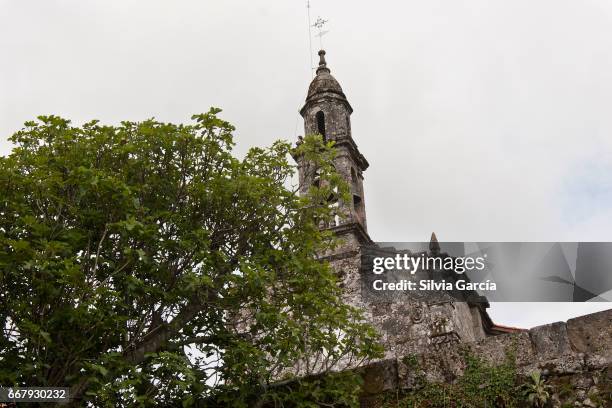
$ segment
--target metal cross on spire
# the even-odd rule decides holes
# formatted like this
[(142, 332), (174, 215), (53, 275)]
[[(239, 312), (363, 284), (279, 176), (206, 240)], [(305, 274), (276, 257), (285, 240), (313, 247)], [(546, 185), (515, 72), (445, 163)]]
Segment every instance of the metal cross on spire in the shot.
[(314, 66), (313, 56), (312, 37), (312, 28), (316, 28), (318, 31), (317, 36), (319, 37), (320, 49), (322, 51), (323, 47), (322, 37), (329, 32), (323, 29), (328, 20), (318, 17), (314, 24), (311, 23), (311, 16), (310, 12), (311, 6), (311, 0), (306, 0), (306, 4), (308, 24), (308, 34), (310, 53), (311, 71), (313, 78), (317, 67)]
[(324, 25), (329, 21), (325, 20), (320, 17), (316, 17), (318, 18), (312, 26), (318, 29), (318, 33), (317, 36), (319, 37), (320, 47), (321, 51), (323, 48), (322, 37), (330, 31), (328, 30), (323, 30)]

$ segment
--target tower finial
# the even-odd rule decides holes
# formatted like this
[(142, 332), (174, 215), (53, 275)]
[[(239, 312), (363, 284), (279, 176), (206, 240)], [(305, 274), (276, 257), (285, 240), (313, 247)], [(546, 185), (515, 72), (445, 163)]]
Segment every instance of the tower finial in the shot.
[(435, 232), (432, 232), (432, 234), (430, 240), (429, 248), (432, 254), (436, 255), (439, 254), (440, 250), (440, 245), (436, 236)]
[(327, 65), (325, 58), (326, 53), (325, 50), (319, 50), (318, 54), (320, 58), (319, 63), (318, 69), (317, 67), (316, 74), (318, 74), (324, 71), (328, 73), (330, 73), (330, 71)]
[(323, 66), (326, 65), (325, 54), (326, 54), (325, 50), (321, 50), (318, 52), (319, 58), (320, 56), (319, 66)]

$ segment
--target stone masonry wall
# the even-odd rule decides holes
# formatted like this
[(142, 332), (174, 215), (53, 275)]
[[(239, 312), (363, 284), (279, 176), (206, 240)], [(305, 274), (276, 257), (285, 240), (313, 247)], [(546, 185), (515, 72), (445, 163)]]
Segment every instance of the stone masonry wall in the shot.
[[(493, 364), (503, 363), (507, 350), (516, 347), (517, 368), (520, 375), (527, 375), (536, 370), (542, 372), (548, 384), (557, 385), (556, 389), (572, 390), (572, 406), (603, 407), (612, 406), (612, 309), (572, 319), (566, 321), (536, 327), (524, 332), (487, 337), (475, 342), (442, 344), (412, 357), (417, 359), (420, 369), (430, 382), (450, 382), (462, 375), (464, 368), (463, 351), (467, 350)], [(380, 361), (363, 368), (364, 388), (363, 407), (377, 407), (380, 394), (402, 390), (410, 390), (415, 385), (415, 372), (405, 358), (394, 358)], [(563, 395), (553, 395), (553, 406), (561, 406)]]

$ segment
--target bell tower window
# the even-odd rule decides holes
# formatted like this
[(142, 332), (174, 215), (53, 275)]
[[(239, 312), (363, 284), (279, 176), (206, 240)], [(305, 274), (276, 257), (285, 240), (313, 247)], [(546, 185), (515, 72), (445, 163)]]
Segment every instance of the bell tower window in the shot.
[(326, 140), (325, 120), (325, 116), (323, 112), (324, 111), (318, 111), (316, 115), (317, 130), (319, 134), (323, 135), (323, 140)]
[(356, 173), (354, 169), (355, 168), (351, 168), (351, 181), (353, 189), (353, 191), (357, 191), (358, 187), (358, 182)]
[(317, 188), (319, 188), (321, 187), (320, 178), (320, 169), (316, 169), (316, 170), (314, 173), (314, 175), (312, 185)]
[(348, 113), (346, 116), (346, 128), (347, 136), (350, 136), (351, 132), (351, 128), (350, 117)]

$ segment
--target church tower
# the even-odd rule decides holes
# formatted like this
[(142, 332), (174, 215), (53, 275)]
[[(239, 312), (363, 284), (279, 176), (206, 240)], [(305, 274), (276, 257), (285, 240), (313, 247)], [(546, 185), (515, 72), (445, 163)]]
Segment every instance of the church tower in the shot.
[[(320, 134), (327, 141), (334, 141), (337, 155), (333, 163), (338, 173), (343, 177), (350, 187), (351, 195), (349, 202), (338, 202), (341, 216), (337, 216), (333, 224), (324, 226), (331, 229), (338, 235), (350, 234), (361, 243), (371, 243), (367, 230), (363, 184), (363, 173), (369, 166), (368, 162), (360, 152), (352, 136), (350, 117), (353, 111), (338, 81), (332, 76), (325, 59), (325, 51), (321, 50), (318, 54), (320, 58), (319, 65), (316, 71), (316, 76), (310, 84), (305, 104), (299, 112), (304, 119), (305, 135)], [(298, 159), (300, 183), (303, 193), (311, 186), (317, 183), (316, 174), (306, 173), (304, 164)]]

